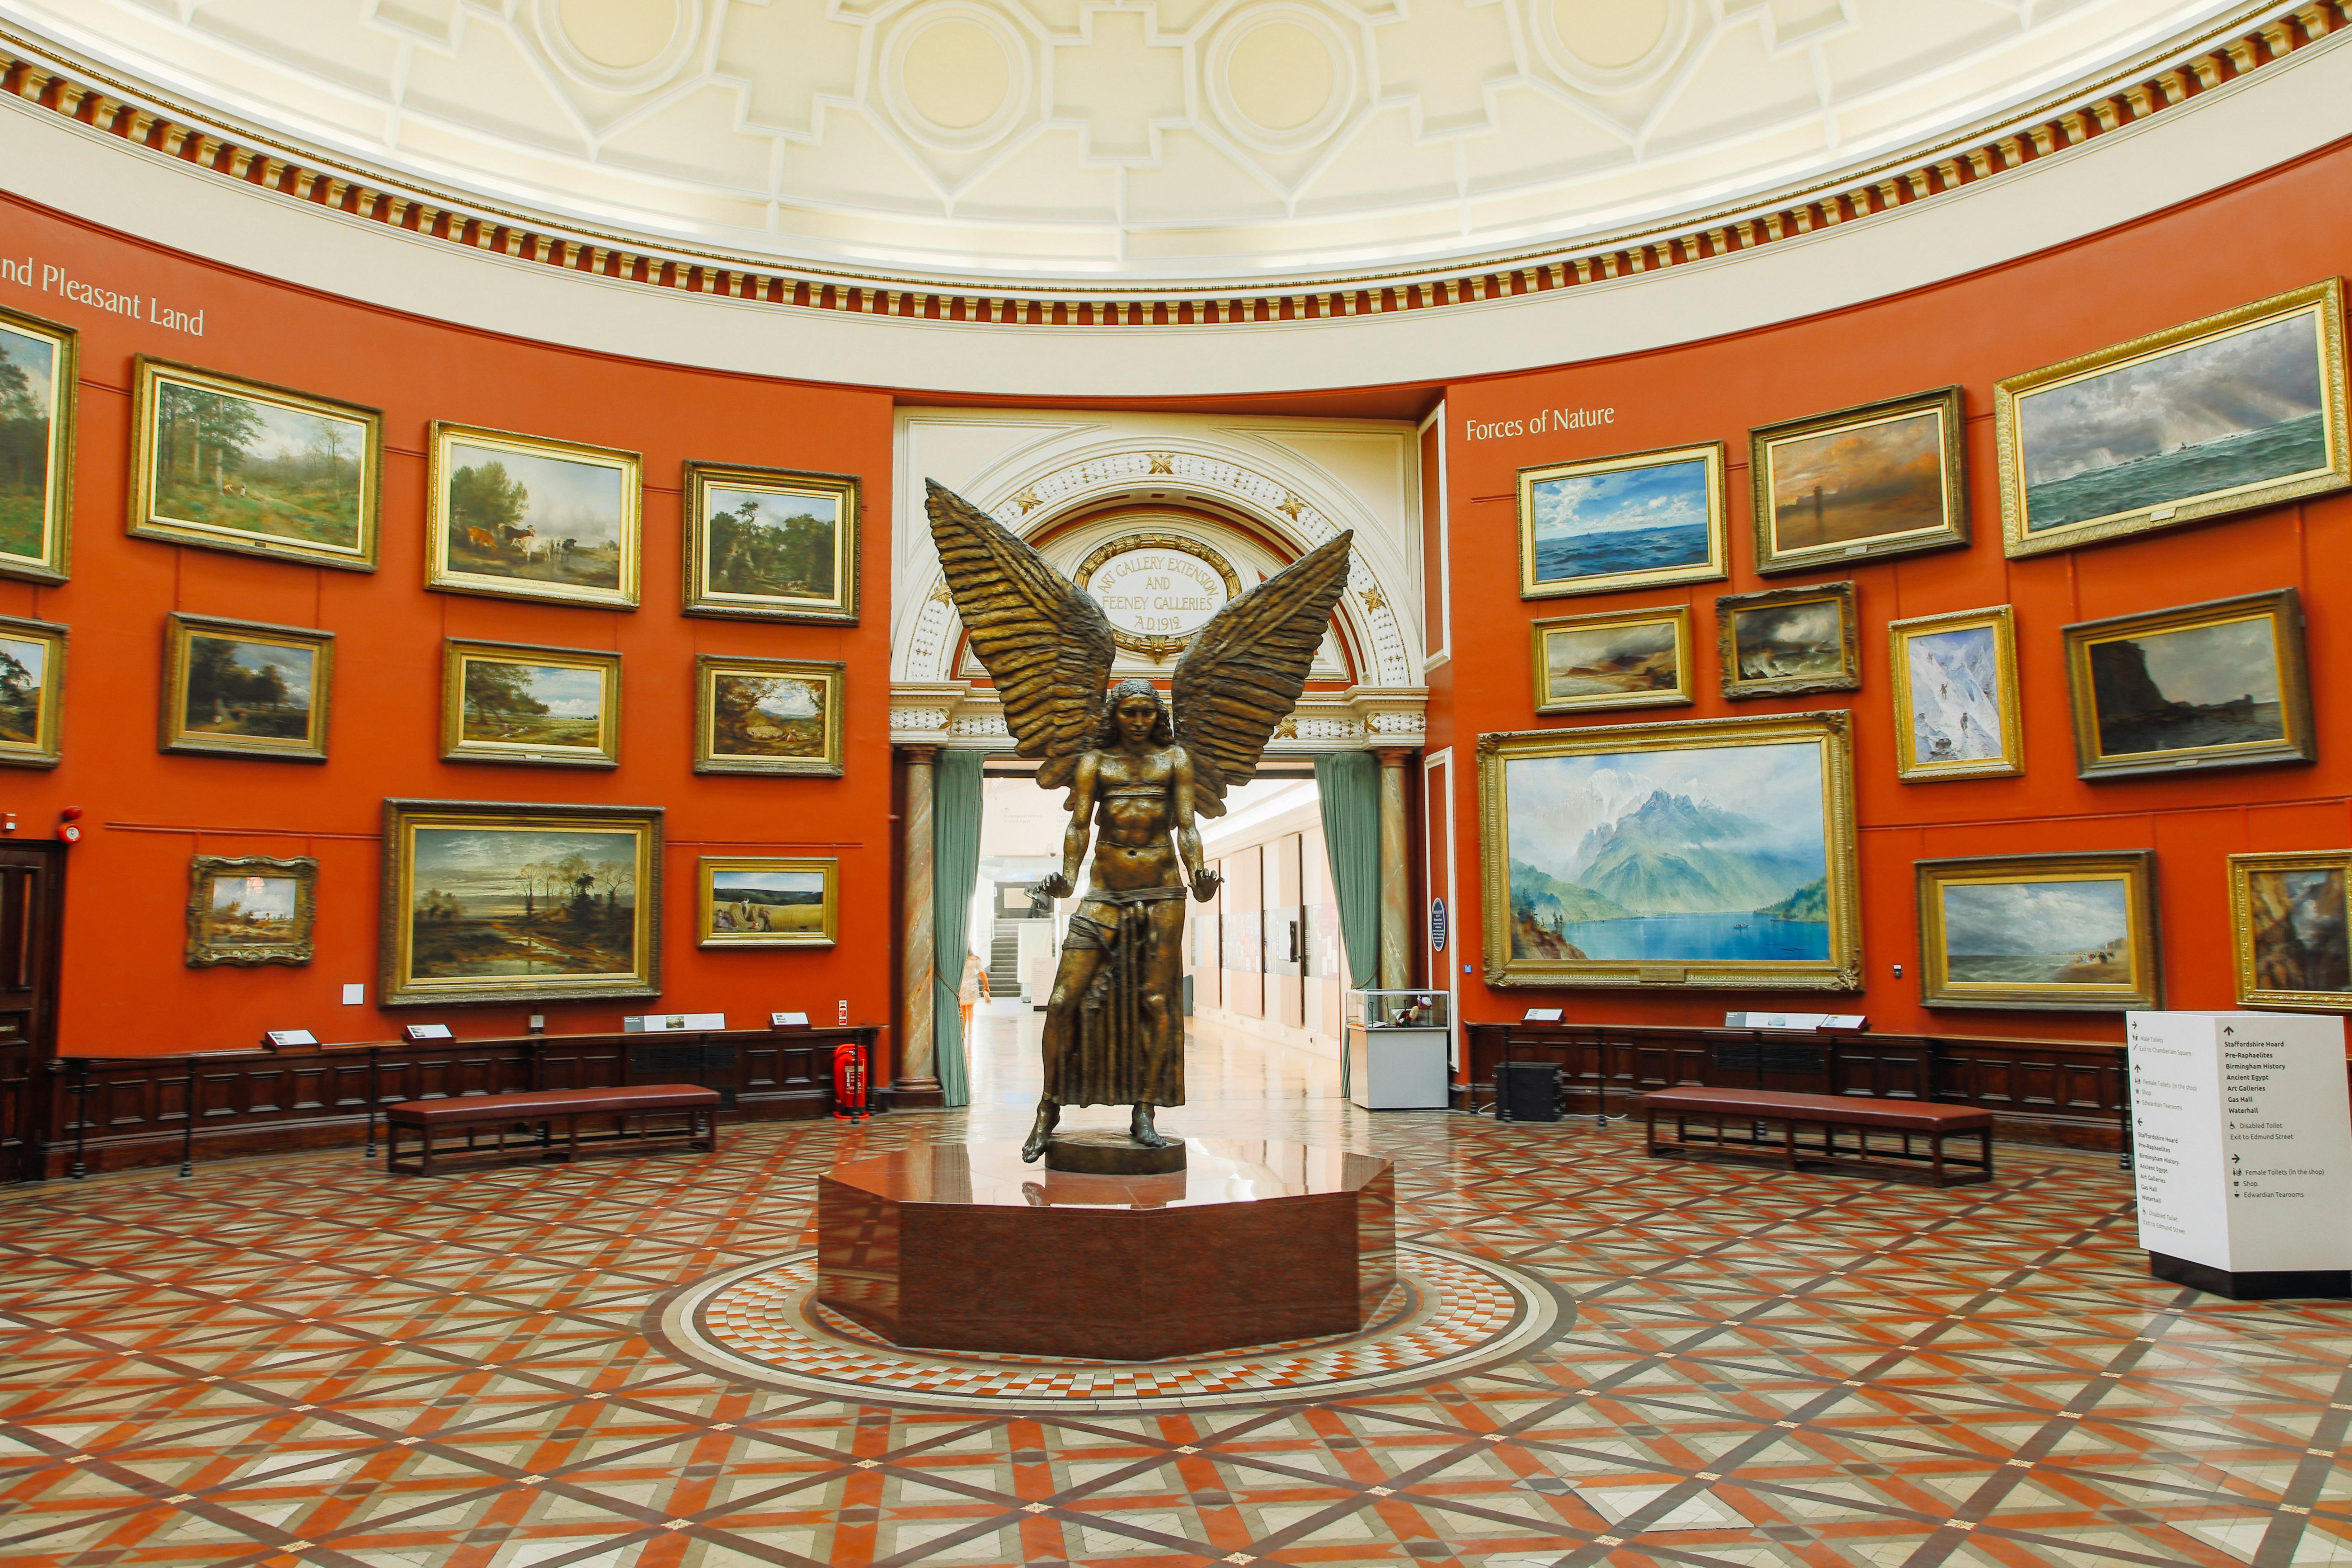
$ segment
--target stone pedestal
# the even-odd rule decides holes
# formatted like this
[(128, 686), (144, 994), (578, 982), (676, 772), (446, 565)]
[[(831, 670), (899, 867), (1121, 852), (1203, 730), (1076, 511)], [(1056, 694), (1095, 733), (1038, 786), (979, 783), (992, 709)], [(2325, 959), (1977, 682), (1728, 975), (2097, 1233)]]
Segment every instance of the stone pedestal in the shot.
[(1152, 1176), (1086, 1174), (1024, 1166), (1013, 1143), (941, 1144), (840, 1164), (819, 1181), (819, 1302), (901, 1345), (1137, 1361), (1352, 1331), (1361, 1328), (1394, 1282), (1394, 1195), (1391, 1163), (1374, 1157), (1273, 1141), (1187, 1140), (1187, 1169)]

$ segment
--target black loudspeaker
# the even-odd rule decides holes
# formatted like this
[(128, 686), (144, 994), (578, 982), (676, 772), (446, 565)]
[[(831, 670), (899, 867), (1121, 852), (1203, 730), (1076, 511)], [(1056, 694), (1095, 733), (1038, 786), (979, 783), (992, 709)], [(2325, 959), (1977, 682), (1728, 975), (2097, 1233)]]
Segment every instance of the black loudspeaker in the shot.
[(1560, 1068), (1551, 1063), (1504, 1062), (1496, 1066), (1496, 1112), (1498, 1121), (1556, 1121), (1560, 1120)]

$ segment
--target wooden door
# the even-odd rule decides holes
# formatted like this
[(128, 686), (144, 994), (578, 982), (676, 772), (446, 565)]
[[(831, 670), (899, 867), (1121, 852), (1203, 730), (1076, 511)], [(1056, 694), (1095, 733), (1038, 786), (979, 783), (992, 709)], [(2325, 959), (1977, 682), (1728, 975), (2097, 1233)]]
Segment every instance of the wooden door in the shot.
[(0, 843), (0, 1184), (38, 1179), (42, 1173), (49, 1088), (47, 1069), (53, 1055), (59, 930), (66, 857), (61, 843)]

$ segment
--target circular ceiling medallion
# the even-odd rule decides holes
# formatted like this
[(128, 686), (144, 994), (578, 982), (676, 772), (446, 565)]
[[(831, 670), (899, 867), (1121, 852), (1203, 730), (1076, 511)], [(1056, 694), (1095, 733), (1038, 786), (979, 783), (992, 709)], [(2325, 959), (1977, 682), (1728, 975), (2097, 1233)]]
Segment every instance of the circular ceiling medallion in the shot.
[(1161, 659), (1181, 650), (1215, 613), (1243, 591), (1239, 576), (1225, 557), (1206, 544), (1179, 534), (1131, 533), (1107, 542), (1089, 554), (1073, 576), (1075, 584), (1096, 597), (1111, 624), (1118, 647)]
[(1368, 1327), (1356, 1333), (1141, 1363), (922, 1350), (893, 1344), (816, 1304), (817, 1253), (810, 1248), (738, 1268), (679, 1290), (653, 1311), (648, 1336), (671, 1358), (738, 1382), (869, 1405), (988, 1407), (1024, 1414), (1118, 1410), (1150, 1411), (1329, 1400), (1462, 1376), (1475, 1369), (1534, 1353), (1566, 1328), (1567, 1304), (1542, 1279), (1499, 1261), (1402, 1243), (1396, 1253), (1397, 1282)]
[(1248, 144), (1265, 151), (1289, 151), (1310, 146), (1328, 136), (1346, 113), (1357, 92), (1356, 54), (1345, 34), (1323, 13), (1283, 0), (1244, 9), (1227, 19), (1212, 39), (1205, 79), (1213, 107), (1227, 129)]
[(1565, 80), (1591, 91), (1609, 93), (1631, 91), (1651, 85), (1679, 59), (1692, 30), (1692, 0), (1532, 0), (1531, 32), (1547, 61)]
[(885, 94), (898, 122), (917, 140), (942, 151), (974, 151), (992, 144), (1013, 127), (1029, 100), (1032, 76), (1030, 53), (1026, 42), (1000, 14), (961, 0), (953, 0), (912, 13), (892, 33), (884, 61)]
[(607, 91), (635, 92), (659, 86), (678, 72), (702, 29), (703, 0), (533, 0), (538, 35), (558, 68), (581, 84)]

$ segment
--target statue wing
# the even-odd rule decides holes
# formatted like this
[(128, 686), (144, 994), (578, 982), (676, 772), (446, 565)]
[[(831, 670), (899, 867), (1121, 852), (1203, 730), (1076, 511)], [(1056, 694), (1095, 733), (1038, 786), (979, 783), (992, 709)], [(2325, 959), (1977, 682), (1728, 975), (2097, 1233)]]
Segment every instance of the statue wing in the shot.
[(1019, 756), (1044, 759), (1036, 778), (1042, 788), (1061, 788), (1068, 783), (1078, 755), (1093, 744), (1101, 719), (1101, 706), (1115, 652), (1113, 631), (1097, 601), (1052, 569), (1036, 552), (984, 513), (935, 481), (928, 481), (927, 511), (947, 582), (975, 653), (994, 681)]
[(1223, 607), (1194, 637), (1174, 668), (1172, 694), (1176, 736), (1192, 758), (1195, 775), (1194, 810), (1202, 816), (1223, 816), (1225, 791), (1251, 779), (1275, 727), (1293, 710), (1348, 575), (1352, 531), (1325, 543)]

